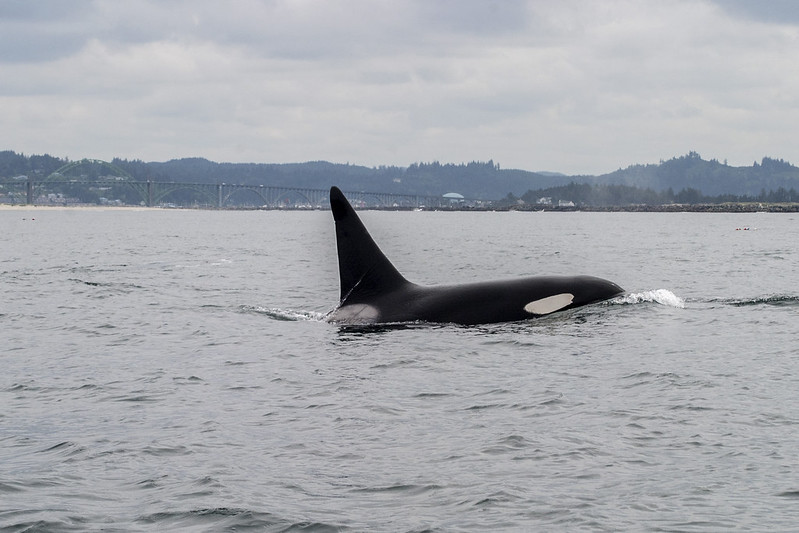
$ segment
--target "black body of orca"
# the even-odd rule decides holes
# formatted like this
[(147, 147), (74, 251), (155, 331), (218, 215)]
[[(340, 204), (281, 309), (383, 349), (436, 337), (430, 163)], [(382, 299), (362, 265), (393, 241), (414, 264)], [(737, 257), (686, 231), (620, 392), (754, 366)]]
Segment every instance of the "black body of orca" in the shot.
[(421, 286), (406, 280), (380, 250), (343, 194), (337, 187), (332, 187), (330, 193), (331, 208), (335, 222), (341, 289), (340, 305), (328, 315), (327, 320), (336, 324), (356, 325), (415, 322), (417, 321), (471, 325), (525, 320), (613, 298), (624, 292), (622, 288), (607, 280), (589, 276), (566, 277), (562, 276), (533, 277), (502, 281), (484, 282), (450, 286)]

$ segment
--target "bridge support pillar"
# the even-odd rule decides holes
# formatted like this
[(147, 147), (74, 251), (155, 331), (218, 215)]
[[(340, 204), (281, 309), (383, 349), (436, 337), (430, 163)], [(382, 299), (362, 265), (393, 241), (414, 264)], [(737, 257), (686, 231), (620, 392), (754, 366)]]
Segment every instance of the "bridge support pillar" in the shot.
[(26, 204), (28, 205), (32, 205), (33, 203), (33, 192), (34, 190), (33, 181), (29, 179), (26, 182)]
[(153, 183), (151, 179), (148, 179), (147, 184), (147, 197), (146, 204), (147, 202), (147, 207), (152, 207), (153, 205)]
[(218, 184), (217, 185), (217, 208), (221, 208), (223, 203), (223, 193), (222, 189), (223, 185), (224, 184), (220, 183)]

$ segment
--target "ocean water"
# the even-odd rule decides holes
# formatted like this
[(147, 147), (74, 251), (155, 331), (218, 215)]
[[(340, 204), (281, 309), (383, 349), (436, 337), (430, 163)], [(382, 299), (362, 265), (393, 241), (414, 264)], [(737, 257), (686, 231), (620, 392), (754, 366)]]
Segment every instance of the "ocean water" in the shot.
[(410, 280), (427, 284), (465, 282), (541, 274), (592, 274), (615, 281), (629, 292), (615, 300), (527, 322), (474, 327), (416, 324), (401, 328), (342, 329), (321, 320), (339, 298), (332, 216), (326, 212), (249, 212), (38, 208), (0, 211), (0, 531), (796, 531), (799, 527), (799, 215), (776, 214), (514, 213), (362, 212), (362, 218), (380, 246)]

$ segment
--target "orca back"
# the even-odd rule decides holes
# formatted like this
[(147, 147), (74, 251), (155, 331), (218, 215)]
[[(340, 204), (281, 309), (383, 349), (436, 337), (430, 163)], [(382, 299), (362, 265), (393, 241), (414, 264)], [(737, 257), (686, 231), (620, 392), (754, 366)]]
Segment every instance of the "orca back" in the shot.
[(341, 290), (340, 303), (354, 304), (369, 300), (378, 294), (388, 292), (408, 283), (381, 251), (339, 188), (333, 186), (330, 191), (330, 203), (335, 223)]

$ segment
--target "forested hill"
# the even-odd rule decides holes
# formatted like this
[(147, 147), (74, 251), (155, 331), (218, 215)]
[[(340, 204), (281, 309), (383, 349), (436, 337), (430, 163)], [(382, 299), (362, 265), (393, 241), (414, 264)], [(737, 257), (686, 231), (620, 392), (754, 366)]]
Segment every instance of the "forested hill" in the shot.
[(182, 159), (161, 163), (147, 163), (154, 179), (167, 179), (179, 181), (222, 182), (322, 189), (335, 185), (345, 190), (372, 191), (430, 196), (437, 196), (450, 192), (456, 192), (470, 198), (499, 199), (514, 191), (521, 193), (533, 188), (547, 187), (567, 184), (569, 179), (563, 176), (543, 175), (531, 172), (501, 169), (491, 161), (463, 164), (415, 163), (408, 167), (382, 166), (374, 168), (347, 164), (335, 164), (323, 161), (291, 164), (245, 164), (215, 163), (202, 159)]
[(627, 185), (657, 191), (694, 189), (708, 196), (728, 195), (745, 196), (755, 196), (763, 193), (780, 189), (799, 189), (799, 168), (781, 159), (763, 158), (761, 162), (754, 162), (752, 166), (742, 167), (733, 167), (716, 160), (703, 160), (697, 152), (690, 152), (689, 154), (656, 164), (636, 165), (594, 178), (589, 178), (583, 182), (599, 184)]
[[(175, 182), (248, 184), (318, 189), (325, 189), (334, 184), (346, 190), (437, 196), (450, 192), (457, 192), (469, 198), (500, 199), (511, 193), (519, 195), (528, 190), (569, 184), (569, 177), (557, 174), (540, 174), (526, 171), (501, 169), (492, 161), (463, 164), (415, 163), (407, 167), (388, 166), (372, 167), (331, 163), (322, 161), (284, 164), (218, 163), (202, 158), (188, 158), (159, 162), (148, 162), (115, 158), (111, 162), (138, 180), (171, 181)], [(48, 156), (26, 156), (7, 151), (0, 153), (0, 180), (22, 175), (30, 175), (34, 178), (47, 176), (69, 161)]]
[[(605, 185), (622, 185), (657, 191), (696, 190), (705, 195), (756, 195), (781, 188), (799, 190), (799, 168), (780, 159), (765, 158), (749, 167), (733, 167), (715, 160), (703, 160), (695, 151), (685, 155), (655, 164), (637, 165), (599, 176), (567, 176), (562, 174), (503, 169), (492, 161), (461, 164), (415, 163), (407, 167), (388, 166), (370, 167), (321, 161), (289, 164), (217, 163), (201, 158), (178, 159), (165, 162), (145, 162), (138, 160), (115, 159), (111, 162), (139, 180), (169, 181), (207, 183), (251, 184), (322, 189), (335, 184), (345, 190), (373, 191), (436, 196), (455, 191), (469, 198), (500, 199), (509, 195), (520, 196), (530, 191), (576, 184)], [(26, 175), (40, 180), (70, 161), (46, 155), (27, 156), (10, 151), (0, 152), (0, 181)]]

